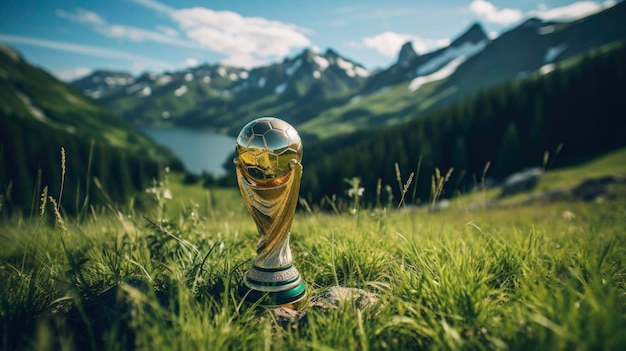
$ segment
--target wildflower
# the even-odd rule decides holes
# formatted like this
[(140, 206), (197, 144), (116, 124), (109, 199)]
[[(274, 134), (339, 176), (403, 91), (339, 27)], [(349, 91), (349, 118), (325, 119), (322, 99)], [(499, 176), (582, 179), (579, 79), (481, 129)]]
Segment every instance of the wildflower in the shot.
[(348, 195), (349, 197), (353, 197), (357, 196), (358, 197), (362, 197), (364, 192), (364, 188), (362, 187), (360, 187), (356, 189), (354, 188), (350, 188), (348, 191)]
[(170, 189), (164, 189), (163, 195), (164, 199), (171, 200), (173, 199), (172, 193)]
[(567, 210), (562, 213), (563, 220), (564, 219), (568, 221), (574, 220), (573, 219), (577, 216), (574, 213), (568, 210)]

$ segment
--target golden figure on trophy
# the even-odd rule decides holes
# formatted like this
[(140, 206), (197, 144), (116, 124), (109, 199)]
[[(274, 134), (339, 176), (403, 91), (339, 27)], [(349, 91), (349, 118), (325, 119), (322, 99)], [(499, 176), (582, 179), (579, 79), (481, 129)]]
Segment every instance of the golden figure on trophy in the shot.
[(257, 255), (250, 270), (247, 272), (244, 283), (239, 289), (240, 296), (247, 301), (265, 306), (285, 306), (295, 308), (306, 298), (305, 284), (293, 262), (289, 244), (290, 232), (298, 200), (302, 171), (302, 143), (298, 133), (288, 122), (272, 117), (264, 117), (252, 121), (243, 127), (236, 140), (236, 158), (234, 162), (236, 167), (237, 181), (245, 203), (254, 220), (261, 237), (257, 245)]

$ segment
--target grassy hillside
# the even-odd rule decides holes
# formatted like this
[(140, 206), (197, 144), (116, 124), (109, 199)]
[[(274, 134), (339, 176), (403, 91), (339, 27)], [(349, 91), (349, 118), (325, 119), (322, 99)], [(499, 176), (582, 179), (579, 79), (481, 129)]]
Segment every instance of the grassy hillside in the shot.
[[(296, 263), (307, 285), (310, 298), (336, 285), (361, 288), (379, 297), (373, 308), (348, 302), (335, 309), (303, 308), (307, 318), (298, 322), (282, 324), (271, 311), (244, 305), (235, 296), (236, 288), (254, 256), (257, 232), (236, 190), (203, 190), (198, 186), (182, 186), (174, 175), (140, 196), (153, 202), (151, 210), (104, 208), (93, 211), (81, 222), (55, 213), (52, 203), (42, 204), (34, 218), (0, 221), (0, 349), (5, 350), (40, 349), (189, 349), (388, 350), (421, 349), (539, 350), (590, 349), (617, 350), (626, 343), (626, 264), (625, 196), (593, 202), (577, 201), (471, 210), (475, 197), (458, 198), (446, 211), (434, 212), (418, 208), (395, 209), (398, 198), (383, 206), (361, 206), (353, 211), (339, 209), (335, 214), (298, 211), (293, 225), (291, 245)], [(546, 173), (542, 189), (573, 185), (591, 175), (624, 174), (625, 149), (573, 168)], [(490, 200), (495, 194), (478, 192), (478, 199)]]
[[(80, 203), (88, 196), (104, 200), (101, 193), (93, 183), (95, 177), (112, 200), (123, 200), (133, 191), (148, 186), (153, 177), (158, 176), (158, 169), (168, 165), (179, 170), (183, 165), (171, 151), (157, 144), (125, 121), (94, 103), (73, 88), (59, 81), (43, 70), (28, 64), (15, 50), (0, 44), (0, 170), (0, 204), (18, 211), (31, 209), (34, 194), (47, 186), (58, 189), (62, 180), (60, 171), (62, 167), (70, 169), (68, 182), (75, 185), (67, 190), (63, 208), (72, 212), (78, 211)], [(61, 165), (60, 156), (63, 148), (65, 164)]]

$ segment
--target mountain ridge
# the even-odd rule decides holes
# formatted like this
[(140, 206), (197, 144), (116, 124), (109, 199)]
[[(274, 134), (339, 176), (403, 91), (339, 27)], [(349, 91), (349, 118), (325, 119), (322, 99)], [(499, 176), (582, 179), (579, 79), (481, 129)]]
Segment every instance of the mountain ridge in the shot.
[[(208, 128), (233, 135), (244, 122), (260, 115), (276, 115), (287, 120), (301, 130), (305, 137), (326, 138), (339, 131), (346, 132), (392, 124), (418, 117), (496, 85), (525, 77), (536, 72), (545, 72), (563, 60), (615, 40), (623, 41), (626, 37), (620, 18), (626, 16), (626, 4), (619, 3), (610, 8), (590, 16), (570, 22), (553, 22), (530, 18), (496, 38), (490, 40), (480, 22), (471, 24), (447, 46), (422, 54), (417, 54), (410, 43), (405, 43), (398, 55), (397, 61), (385, 69), (371, 71), (329, 48), (322, 54), (306, 49), (295, 56), (285, 58), (282, 62), (228, 74), (229, 80), (222, 80), (219, 86), (213, 80), (203, 86), (181, 79), (195, 73), (194, 68), (169, 74), (175, 83), (157, 93), (153, 83), (133, 92), (137, 96), (130, 96), (119, 86), (105, 92), (96, 100), (137, 124), (162, 125), (176, 125)], [(139, 96), (147, 88), (152, 96)], [(220, 65), (205, 65), (214, 69)], [(390, 102), (383, 107), (383, 100)]]

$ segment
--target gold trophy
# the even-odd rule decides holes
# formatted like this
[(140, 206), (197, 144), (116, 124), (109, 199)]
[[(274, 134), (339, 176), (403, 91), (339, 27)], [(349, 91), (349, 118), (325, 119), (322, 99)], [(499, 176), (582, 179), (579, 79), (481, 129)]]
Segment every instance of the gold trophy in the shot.
[(257, 255), (238, 292), (245, 301), (265, 306), (282, 306), (297, 308), (306, 296), (305, 284), (293, 262), (289, 244), (290, 230), (298, 200), (302, 173), (302, 143), (298, 133), (288, 122), (272, 117), (264, 117), (252, 121), (243, 127), (236, 140), (236, 156), (235, 161), (237, 181), (245, 203), (254, 220), (261, 237), (256, 248)]

